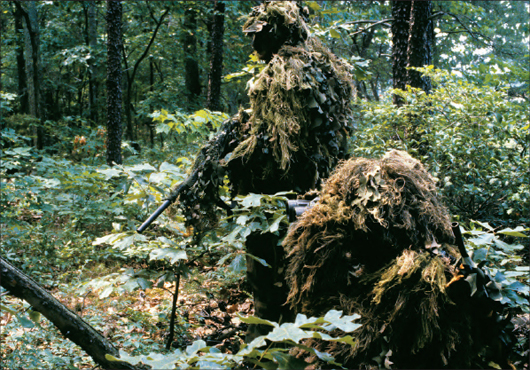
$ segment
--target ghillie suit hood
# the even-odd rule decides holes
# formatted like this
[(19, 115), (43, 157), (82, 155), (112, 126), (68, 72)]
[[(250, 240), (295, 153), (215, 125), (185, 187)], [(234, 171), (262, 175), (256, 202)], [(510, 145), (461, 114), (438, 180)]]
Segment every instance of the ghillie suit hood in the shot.
[(264, 3), (254, 9), (244, 28), (245, 32), (259, 39), (253, 46), (260, 48), (259, 42), (274, 46), (275, 51), (262, 71), (249, 82), (250, 109), (242, 110), (235, 116), (223, 124), (220, 133), (202, 149), (195, 163), (191, 178), (184, 187), (180, 186), (180, 197), (187, 219), (187, 223), (199, 230), (211, 229), (216, 224), (216, 209), (219, 202), (218, 185), (222, 184), (224, 174), (228, 175), (232, 194), (263, 193), (273, 193), (291, 190), (302, 192), (318, 187), (322, 179), (328, 176), (339, 160), (347, 158), (347, 138), (351, 130), (351, 102), (353, 98), (353, 87), (350, 72), (350, 66), (340, 60), (310, 34), (300, 8), (294, 1), (273, 1)]
[(341, 164), (323, 186), (319, 201), (303, 214), (297, 223), (292, 226), (284, 242), (289, 258), (287, 280), (290, 290), (287, 303), (297, 312), (319, 317), (331, 309), (341, 310), (346, 314), (359, 313), (362, 325), (353, 335), (358, 342), (355, 348), (335, 343), (326, 349), (318, 341), (308, 344), (333, 355), (348, 368), (372, 368), (394, 364), (391, 368), (468, 368), (477, 364), (479, 354), (490, 351), (491, 357), (495, 356), (488, 346), (498, 339), (503, 329), (491, 313), (500, 307), (472, 301), (457, 268), (458, 252), (455, 246), (448, 213), (436, 194), (435, 181), (420, 163), (404, 152), (392, 151), (379, 160), (360, 158), (351, 159)]

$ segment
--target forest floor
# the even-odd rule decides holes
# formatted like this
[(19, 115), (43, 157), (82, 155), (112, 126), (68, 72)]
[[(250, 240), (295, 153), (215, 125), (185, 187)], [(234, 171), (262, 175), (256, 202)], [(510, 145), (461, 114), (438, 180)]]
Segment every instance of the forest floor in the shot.
[[(63, 283), (58, 282), (58, 286), (45, 286), (55, 297), (99, 331), (115, 345), (120, 344), (121, 349), (132, 355), (148, 354), (152, 351), (159, 351), (165, 348), (169, 334), (169, 320), (175, 284), (166, 282), (162, 288), (155, 288), (114, 295), (102, 299), (98, 297), (98, 292), (90, 292), (83, 297), (74, 293), (75, 282)], [(248, 316), (254, 314), (253, 303), (243, 276), (228, 282), (208, 277), (220, 272), (216, 266), (201, 272), (197, 269), (186, 278), (181, 279), (179, 291), (173, 343), (173, 348), (183, 348), (202, 338), (209, 346), (214, 346), (224, 353), (236, 353), (244, 342), (247, 325), (238, 318), (238, 314)], [(18, 363), (17, 369), (23, 370), (36, 368), (31, 364), (27, 364), (27, 358), (34, 358), (34, 363), (40, 363), (39, 368), (53, 368), (59, 365), (61, 361), (70, 361), (65, 368), (76, 369), (93, 369), (96, 364), (78, 347), (64, 338), (54, 325), (44, 318), (34, 328), (25, 328), (18, 323), (16, 317), (4, 309), (0, 316), (2, 356), (2, 363)], [(111, 272), (100, 264), (71, 274), (63, 280), (69, 280), (76, 275), (75, 281), (97, 278)], [(3, 296), (2, 301), (15, 302), (15, 298)]]

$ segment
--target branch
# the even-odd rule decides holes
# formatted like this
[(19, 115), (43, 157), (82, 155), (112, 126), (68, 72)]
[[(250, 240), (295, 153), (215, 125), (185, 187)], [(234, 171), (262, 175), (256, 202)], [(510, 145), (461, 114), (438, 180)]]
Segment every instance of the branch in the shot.
[(368, 30), (380, 25), (384, 25), (386, 27), (390, 27), (392, 26), (386, 22), (392, 21), (395, 19), (390, 18), (379, 21), (363, 21), (347, 22), (347, 24), (349, 23), (354, 24), (358, 22), (361, 23), (372, 23), (371, 25), (361, 29), (353, 33), (349, 34), (351, 38), (352, 37), (360, 33), (364, 33)]
[(138, 67), (139, 65), (142, 61), (147, 55), (151, 46), (153, 43), (155, 38), (165, 16), (170, 12), (167, 8), (164, 13), (162, 15), (157, 23), (156, 27), (150, 40), (144, 52), (136, 62), (130, 79), (130, 81), (131, 85), (133, 81)]
[(471, 30), (462, 22), (458, 16), (452, 13), (447, 12), (443, 11), (438, 11), (440, 12), (435, 13), (428, 18), (431, 19), (440, 16), (446, 15), (450, 16), (456, 20), (465, 31), (466, 32), (470, 34), (474, 39), (478, 41), (482, 41), (476, 36), (478, 35), (487, 40), (491, 43), (492, 41), (490, 38), (479, 32), (475, 32)]
[(393, 18), (389, 18), (380, 21), (372, 20), (350, 21), (343, 23), (347, 25), (352, 24), (378, 24), (385, 23), (385, 26), (389, 27), (391, 26), (390, 24), (386, 24), (386, 22), (387, 22), (395, 20)]
[(80, 317), (65, 306), (37, 283), (25, 274), (0, 257), (0, 270), (1, 286), (8, 290), (14, 296), (22, 299), (26, 301), (32, 306), (34, 310), (40, 312), (58, 328), (64, 336), (82, 348), (97, 364), (106, 369), (125, 370), (123, 369), (136, 370), (140, 368), (126, 362), (108, 361), (104, 355), (109, 354), (119, 358), (118, 349), (113, 346), (113, 344)]

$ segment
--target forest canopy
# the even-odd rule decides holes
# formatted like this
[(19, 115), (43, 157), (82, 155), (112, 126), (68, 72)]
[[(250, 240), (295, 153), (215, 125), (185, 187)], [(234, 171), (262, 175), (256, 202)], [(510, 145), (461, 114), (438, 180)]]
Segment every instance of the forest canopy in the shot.
[[(308, 366), (295, 351), (308, 351), (314, 366), (341, 366), (331, 354), (304, 345), (318, 340), (332, 346), (355, 346), (355, 333), (362, 325), (358, 316), (331, 310), (322, 318), (299, 316), (288, 324), (253, 317), (255, 310), (251, 289), (245, 275), (249, 259), (265, 266), (267, 262), (247, 251), (244, 241), (256, 234), (274, 235), (279, 245), (292, 223), (284, 205), (295, 197), (296, 186), (281, 192), (235, 192), (221, 166), (209, 170), (221, 204), (208, 209), (216, 227), (195, 230), (178, 204), (161, 214), (142, 235), (135, 230), (195, 170), (194, 163), (229, 123), (251, 116), (240, 135), (257, 132), (265, 117), (279, 116), (268, 106), (257, 108), (264, 74), (281, 67), (289, 55), (272, 50), (266, 59), (257, 51), (255, 34), (268, 24), (248, 20), (259, 1), (90, 1), (0, 1), (0, 152), (2, 275), (7, 264), (33, 281), (86, 324), (111, 348), (99, 359), (73, 343), (43, 312), (1, 285), (2, 364), (5, 368), (88, 369), (119, 357), (135, 369), (144, 364), (156, 368), (298, 368)], [(330, 117), (328, 134), (334, 141), (341, 126), (340, 158), (331, 160), (331, 148), (318, 163), (338, 164), (338, 159), (357, 158), (359, 164), (385, 157), (392, 149), (405, 152), (423, 165), (452, 221), (459, 223), (473, 263), (485, 268), (500, 287), (501, 303), (510, 312), (515, 336), (511, 365), (528, 370), (530, 227), (530, 138), (529, 1), (361, 1), (296, 1), (305, 25), (299, 41), (309, 37), (319, 49), (352, 83), (340, 91), (332, 74), (321, 73), (320, 55), (297, 60), (290, 65), (306, 64), (306, 81), (319, 81), (307, 103), (292, 110), (299, 119), (311, 108), (310, 133), (325, 129), (319, 117)], [(249, 325), (270, 326), (270, 333), (249, 343), (243, 341)], [(291, 157), (284, 155), (288, 144), (273, 152), (281, 161), (281, 171), (290, 169)], [(289, 181), (309, 172), (317, 193), (324, 181), (303, 167)], [(391, 368), (392, 352), (377, 355), (377, 366)], [(297, 143), (313, 149), (316, 144), (304, 138)], [(304, 73), (296, 72), (291, 81), (304, 80)], [(349, 95), (337, 110), (337, 99)], [(502, 368), (492, 360), (483, 366)], [(271, 138), (261, 132), (262, 142)]]

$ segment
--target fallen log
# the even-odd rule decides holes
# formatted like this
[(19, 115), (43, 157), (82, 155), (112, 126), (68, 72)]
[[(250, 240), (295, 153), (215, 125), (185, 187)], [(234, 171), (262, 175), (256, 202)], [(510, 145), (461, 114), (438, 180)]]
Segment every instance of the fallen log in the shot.
[(1, 286), (8, 290), (15, 297), (25, 300), (32, 306), (33, 310), (38, 311), (54, 324), (61, 332), (64, 336), (79, 346), (100, 366), (104, 369), (111, 370), (134, 370), (141, 369), (126, 362), (109, 361), (105, 357), (106, 353), (119, 358), (119, 351), (105, 337), (59, 301), (32, 279), (28, 276), (1, 257), (0, 258), (0, 276)]

